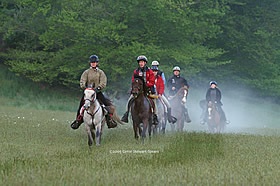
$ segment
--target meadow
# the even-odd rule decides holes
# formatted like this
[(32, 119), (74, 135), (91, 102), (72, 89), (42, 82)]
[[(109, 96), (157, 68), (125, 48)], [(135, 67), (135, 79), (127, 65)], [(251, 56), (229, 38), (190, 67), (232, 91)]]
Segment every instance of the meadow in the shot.
[[(16, 88), (24, 83), (17, 80), (10, 89), (10, 94), (1, 89), (0, 102), (0, 134), (1, 138), (0, 149), (0, 185), (116, 185), (255, 185), (278, 185), (280, 180), (280, 150), (279, 146), (280, 138), (278, 123), (270, 121), (265, 128), (255, 127), (248, 122), (245, 129), (234, 132), (229, 131), (223, 134), (210, 134), (206, 132), (205, 127), (198, 125), (195, 121), (188, 125), (185, 132), (179, 133), (173, 133), (169, 131), (164, 135), (153, 136), (143, 144), (135, 140), (131, 124), (123, 125), (115, 129), (104, 129), (101, 147), (94, 146), (90, 149), (87, 144), (87, 138), (83, 124), (78, 130), (72, 130), (69, 125), (74, 118), (78, 98), (61, 96), (59, 92), (48, 90), (42, 90), (34, 85), (26, 83), (21, 88)], [(1, 79), (1, 87), (12, 86), (2, 79), (7, 76), (13, 80), (5, 71), (0, 74), (4, 75)], [(268, 125), (273, 122), (275, 126)], [(278, 122), (278, 117), (273, 120)]]

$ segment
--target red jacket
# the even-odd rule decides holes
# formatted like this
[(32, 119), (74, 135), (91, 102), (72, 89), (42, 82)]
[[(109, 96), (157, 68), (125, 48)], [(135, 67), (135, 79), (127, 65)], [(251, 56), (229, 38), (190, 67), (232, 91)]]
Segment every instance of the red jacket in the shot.
[(164, 84), (163, 78), (159, 75), (158, 75), (154, 78), (157, 78), (155, 80), (156, 90), (158, 95), (163, 95), (164, 91), (164, 87), (165, 89)]
[[(155, 77), (152, 70), (150, 68), (146, 67), (142, 68), (144, 69), (139, 68), (135, 69), (133, 73), (132, 80), (133, 83), (135, 77), (139, 76), (144, 78), (145, 76), (146, 78), (145, 77), (146, 85), (149, 88), (153, 87), (155, 83)], [(146, 73), (146, 74), (144, 77), (144, 73)]]

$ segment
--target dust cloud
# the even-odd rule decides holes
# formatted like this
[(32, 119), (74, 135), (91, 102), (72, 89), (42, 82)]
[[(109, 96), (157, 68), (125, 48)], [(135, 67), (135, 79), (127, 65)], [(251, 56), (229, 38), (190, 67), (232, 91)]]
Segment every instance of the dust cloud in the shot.
[[(226, 126), (225, 133), (254, 133), (255, 129), (279, 129), (280, 119), (279, 114), (280, 106), (269, 101), (261, 99), (254, 95), (254, 92), (247, 90), (242, 90), (239, 88), (226, 88), (221, 85), (219, 87), (222, 93), (222, 97), (223, 109), (225, 113), (227, 118), (231, 122)], [(186, 122), (184, 130), (189, 131), (203, 131), (207, 132), (207, 125), (200, 125), (202, 111), (199, 105), (200, 100), (205, 99), (206, 91), (208, 87), (201, 88), (192, 88), (190, 89), (187, 101), (187, 105), (192, 122), (188, 124)], [(121, 95), (119, 99), (114, 99), (114, 103), (117, 107), (118, 113), (120, 117), (122, 116), (125, 111), (126, 103), (129, 95)], [(170, 130), (170, 124), (166, 124), (168, 125), (167, 130)]]

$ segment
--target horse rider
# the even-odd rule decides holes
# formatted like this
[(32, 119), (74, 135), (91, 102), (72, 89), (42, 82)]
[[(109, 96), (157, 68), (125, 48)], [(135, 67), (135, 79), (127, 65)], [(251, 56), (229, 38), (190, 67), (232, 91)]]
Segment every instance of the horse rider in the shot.
[(174, 124), (177, 120), (176, 118), (171, 115), (171, 107), (169, 102), (165, 96), (164, 95), (164, 91), (165, 87), (164, 82), (162, 76), (159, 75), (158, 70), (159, 72), (158, 66), (154, 65), (151, 68), (155, 76), (155, 87), (156, 93), (158, 96), (158, 98), (163, 105), (164, 107), (165, 113), (167, 113), (167, 118), (169, 123), (173, 123)]
[[(136, 77), (140, 77), (143, 78), (144, 82), (145, 89), (146, 89), (152, 94), (156, 93), (155, 92), (155, 87), (154, 89), (155, 81), (155, 77), (152, 70), (148, 67), (147, 68), (147, 63), (148, 61), (146, 56), (143, 55), (137, 56), (138, 68), (134, 70), (132, 78), (132, 83)], [(128, 98), (127, 107), (126, 105), (127, 110), (124, 114), (120, 121), (122, 121), (127, 123), (129, 114), (130, 106), (131, 101), (133, 101), (133, 95), (130, 95), (129, 100)], [(155, 105), (155, 109), (153, 109), (153, 124), (156, 125), (158, 124), (158, 122), (156, 104), (153, 105)], [(153, 99), (153, 100), (155, 104), (155, 99)]]
[(161, 76), (163, 80), (165, 86), (166, 82), (165, 76), (163, 71), (159, 70), (159, 62), (157, 61), (152, 61), (151, 68), (154, 66), (158, 67), (158, 70), (157, 75)]
[[(217, 86), (217, 82), (215, 81), (210, 81), (209, 85), (210, 85), (206, 93), (206, 104), (210, 102), (216, 103), (215, 104), (217, 109), (221, 116), (221, 120), (228, 124), (230, 123), (226, 118), (225, 114), (222, 108), (223, 103), (222, 105), (221, 99), (222, 95), (220, 90)], [(204, 107), (206, 110), (203, 111), (204, 113), (203, 121), (201, 121), (201, 124), (205, 124), (207, 120), (207, 112), (207, 107)]]
[[(175, 66), (173, 69), (173, 76), (168, 79), (167, 84), (169, 90), (169, 94), (170, 96), (174, 96), (178, 91), (181, 88), (185, 86), (187, 86), (189, 89), (189, 85), (186, 79), (180, 76), (180, 68), (179, 66)], [(188, 113), (188, 110), (184, 104), (184, 113), (186, 122), (189, 123), (191, 122), (191, 120)]]
[[(89, 86), (94, 86), (92, 87), (96, 92), (98, 101), (102, 104), (104, 104), (107, 112), (106, 116), (105, 114), (106, 121), (108, 128), (115, 128), (117, 125), (117, 123), (111, 119), (113, 114), (112, 111), (109, 107), (114, 107), (112, 103), (109, 99), (105, 97), (101, 91), (106, 87), (107, 83), (107, 77), (104, 72), (104, 71), (99, 68), (99, 59), (97, 55), (90, 55), (89, 60), (90, 68), (89, 68), (82, 73), (80, 80), (80, 86), (83, 90)], [(80, 103), (77, 113), (76, 120), (71, 124), (71, 128), (74, 129), (78, 129), (79, 127), (83, 122), (83, 118), (84, 108), (82, 107), (84, 103), (84, 99), (82, 96)]]

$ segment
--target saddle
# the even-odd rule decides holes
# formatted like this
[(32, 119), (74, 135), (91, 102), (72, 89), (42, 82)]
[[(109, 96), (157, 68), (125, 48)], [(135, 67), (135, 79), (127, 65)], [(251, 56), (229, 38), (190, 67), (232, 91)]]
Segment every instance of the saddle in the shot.
[(148, 95), (147, 99), (151, 107), (152, 111), (152, 113), (155, 109), (155, 102), (152, 100), (155, 98), (152, 98), (149, 96)]

